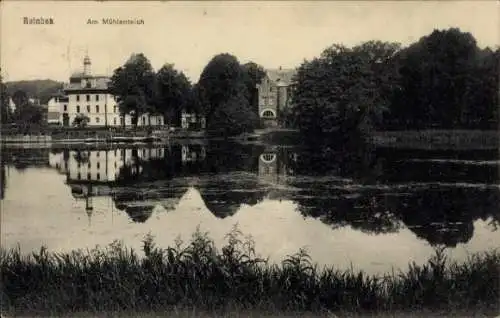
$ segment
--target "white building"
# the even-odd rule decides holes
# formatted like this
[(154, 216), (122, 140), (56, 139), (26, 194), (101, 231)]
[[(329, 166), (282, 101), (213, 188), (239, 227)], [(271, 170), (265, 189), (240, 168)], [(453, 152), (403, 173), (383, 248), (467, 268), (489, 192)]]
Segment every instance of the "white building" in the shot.
[(13, 98), (9, 98), (9, 107), (12, 113), (13, 112), (14, 112), (16, 108), (16, 106), (12, 99)]
[[(54, 96), (49, 103), (49, 112), (55, 113), (59, 109), (59, 123), (64, 126), (73, 126), (74, 121), (77, 116), (85, 116), (89, 119), (86, 126), (132, 126), (132, 116), (128, 114), (124, 116), (120, 114), (115, 97), (109, 93), (109, 86), (110, 78), (106, 76), (93, 75), (91, 71), (91, 59), (86, 55), (83, 62), (83, 72), (79, 72), (73, 73), (64, 88), (64, 98)], [(159, 115), (142, 114), (138, 119), (137, 126), (160, 125), (164, 124), (163, 116)]]

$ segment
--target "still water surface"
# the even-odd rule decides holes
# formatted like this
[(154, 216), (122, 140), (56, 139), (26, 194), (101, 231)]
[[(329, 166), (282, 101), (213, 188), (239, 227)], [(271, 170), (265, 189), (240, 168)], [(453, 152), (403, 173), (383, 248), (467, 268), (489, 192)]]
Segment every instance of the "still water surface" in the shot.
[(450, 152), (368, 149), (349, 151), (303, 149), (275, 146), (211, 143), (205, 144), (93, 147), (38, 149), (7, 148), (2, 150), (1, 215), (1, 243), (3, 247), (15, 247), (18, 243), (23, 251), (33, 251), (44, 245), (55, 252), (106, 245), (117, 239), (129, 247), (140, 248), (142, 239), (150, 232), (159, 246), (171, 246), (179, 235), (186, 242), (197, 227), (208, 233), (220, 247), (225, 241), (225, 236), (236, 224), (244, 234), (253, 236), (259, 255), (278, 261), (304, 247), (318, 265), (332, 265), (342, 269), (361, 269), (372, 274), (381, 274), (396, 269), (406, 269), (409, 262), (423, 263), (432, 255), (434, 246), (446, 246), (451, 259), (463, 260), (471, 253), (500, 247), (500, 218), (499, 151)]

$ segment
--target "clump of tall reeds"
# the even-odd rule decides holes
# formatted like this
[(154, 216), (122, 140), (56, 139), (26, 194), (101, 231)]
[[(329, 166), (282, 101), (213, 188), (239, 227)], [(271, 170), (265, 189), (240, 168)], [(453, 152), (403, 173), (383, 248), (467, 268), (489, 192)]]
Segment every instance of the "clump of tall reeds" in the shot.
[(408, 271), (379, 277), (366, 275), (362, 272), (342, 271), (331, 268), (318, 269), (303, 249), (278, 264), (273, 264), (256, 256), (252, 238), (242, 239), (242, 233), (235, 227), (227, 236), (227, 244), (219, 251), (207, 234), (197, 230), (187, 245), (178, 239), (175, 246), (163, 249), (157, 247), (151, 235), (143, 240), (143, 256), (117, 242), (105, 248), (67, 253), (50, 253), (44, 248), (30, 255), (23, 255), (19, 248), (8, 250), (2, 249), (0, 265), (2, 284), (1, 288), (2, 310), (6, 312), (53, 313), (118, 311), (161, 311), (176, 308), (195, 308), (212, 311), (236, 308), (243, 310), (305, 311), (323, 312), (340, 311), (356, 312), (431, 309), (453, 310), (497, 309), (499, 296), (499, 276), (500, 254), (497, 250), (471, 256), (467, 262), (460, 264), (448, 261), (442, 249), (436, 250), (436, 254), (424, 265), (411, 264)]

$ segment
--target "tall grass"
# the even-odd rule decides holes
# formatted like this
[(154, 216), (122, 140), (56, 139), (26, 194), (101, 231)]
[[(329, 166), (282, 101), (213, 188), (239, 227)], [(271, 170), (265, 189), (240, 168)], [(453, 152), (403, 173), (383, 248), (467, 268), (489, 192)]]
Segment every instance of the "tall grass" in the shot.
[(424, 265), (411, 264), (406, 271), (379, 277), (366, 275), (362, 272), (342, 271), (331, 268), (318, 268), (303, 249), (277, 265), (257, 257), (251, 238), (244, 239), (238, 229), (234, 228), (227, 236), (227, 244), (219, 251), (208, 235), (197, 230), (187, 245), (178, 240), (173, 247), (162, 249), (155, 246), (153, 237), (147, 236), (143, 242), (143, 256), (117, 242), (105, 248), (61, 254), (50, 253), (44, 248), (30, 255), (23, 255), (19, 248), (8, 250), (2, 249), (0, 265), (2, 283), (1, 292), (3, 313), (60, 313), (122, 311), (162, 311), (174, 308), (193, 308), (217, 312), (233, 308), (245, 310), (300, 311), (324, 312), (337, 311), (359, 313), (389, 311), (434, 310), (498, 311), (500, 252), (496, 250), (471, 256), (466, 263), (456, 263), (448, 261), (442, 249), (438, 249), (433, 257)]

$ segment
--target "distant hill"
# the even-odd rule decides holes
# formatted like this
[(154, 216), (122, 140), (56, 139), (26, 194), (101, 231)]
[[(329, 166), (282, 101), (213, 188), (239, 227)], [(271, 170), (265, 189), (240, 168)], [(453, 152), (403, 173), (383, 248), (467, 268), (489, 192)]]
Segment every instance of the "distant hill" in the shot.
[(59, 91), (63, 86), (64, 83), (48, 79), (43, 80), (28, 80), (18, 81), (6, 82), (7, 91), (10, 96), (17, 90), (21, 90), (27, 93), (30, 98), (35, 98), (40, 99), (40, 104), (46, 104), (50, 98), (50, 96)]

